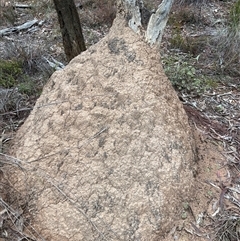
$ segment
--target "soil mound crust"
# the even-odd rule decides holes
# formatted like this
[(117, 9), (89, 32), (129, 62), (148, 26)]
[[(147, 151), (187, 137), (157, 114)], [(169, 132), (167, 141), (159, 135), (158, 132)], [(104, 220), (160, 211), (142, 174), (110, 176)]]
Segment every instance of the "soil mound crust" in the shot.
[(45, 87), (32, 112), (17, 134), (13, 154), (22, 161), (24, 172), (15, 174), (15, 187), (33, 197), (30, 204), (33, 208), (33, 227), (47, 240), (69, 240), (73, 241), (112, 240), (159, 240), (159, 236), (172, 228), (172, 224), (180, 214), (180, 203), (187, 200), (192, 196), (195, 153), (195, 147), (187, 116), (175, 92), (163, 71), (158, 50), (150, 47), (137, 35), (125, 25), (122, 19), (117, 18), (107, 36), (79, 56), (73, 59), (65, 69), (54, 73)]

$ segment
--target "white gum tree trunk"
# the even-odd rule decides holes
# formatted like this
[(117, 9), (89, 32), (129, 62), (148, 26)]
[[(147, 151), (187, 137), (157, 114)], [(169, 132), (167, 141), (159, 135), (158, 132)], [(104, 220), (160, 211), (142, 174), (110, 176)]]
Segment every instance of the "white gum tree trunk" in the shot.
[(142, 14), (142, 10), (144, 6), (143, 0), (119, 0), (118, 5), (119, 13), (121, 14), (123, 12), (130, 28), (137, 33), (141, 34), (145, 33), (145, 36), (146, 40), (151, 46), (156, 45), (160, 45), (162, 38), (163, 33), (167, 22), (170, 11), (171, 8), (174, 0), (163, 0), (161, 4), (158, 7), (158, 8), (155, 13), (152, 13), (148, 22), (146, 31), (143, 31), (142, 22), (142, 18), (144, 17)]
[(155, 44), (160, 45), (162, 38), (163, 32), (165, 28), (172, 5), (174, 0), (163, 0), (163, 2), (159, 5), (157, 10), (156, 13), (152, 14), (149, 21), (147, 28), (146, 34), (146, 38), (147, 42), (151, 45)]
[(129, 27), (135, 32), (138, 33), (140, 33), (142, 27), (141, 20), (141, 13), (140, 11), (143, 6), (143, 1), (141, 0), (119, 0), (118, 3), (118, 13), (121, 14), (124, 12), (124, 15), (126, 19), (128, 22)]

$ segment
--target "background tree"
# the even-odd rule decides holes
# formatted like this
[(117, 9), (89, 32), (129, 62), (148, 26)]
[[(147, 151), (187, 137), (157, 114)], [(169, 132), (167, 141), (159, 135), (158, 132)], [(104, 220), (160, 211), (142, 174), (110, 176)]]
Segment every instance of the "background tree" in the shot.
[(63, 40), (64, 50), (68, 61), (69, 61), (73, 58), (78, 55), (82, 52), (86, 50), (85, 42), (83, 37), (81, 25), (79, 17), (74, 0), (67, 0), (69, 1), (61, 0), (53, 0), (57, 13), (60, 26)]

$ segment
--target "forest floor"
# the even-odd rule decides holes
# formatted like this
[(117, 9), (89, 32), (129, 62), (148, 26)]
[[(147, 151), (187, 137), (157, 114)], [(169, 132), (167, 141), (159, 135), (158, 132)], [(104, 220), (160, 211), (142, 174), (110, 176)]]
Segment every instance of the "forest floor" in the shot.
[[(190, 123), (196, 136), (199, 160), (199, 167), (197, 175), (197, 195), (193, 197), (192, 202), (186, 205), (182, 215), (183, 222), (174, 228), (169, 235), (174, 240), (190, 240), (194, 239), (205, 240), (212, 238), (216, 240), (240, 240), (240, 124), (240, 82), (239, 63), (230, 62), (223, 62), (225, 52), (222, 48), (220, 32), (226, 28), (228, 14), (233, 3), (224, 1), (210, 1), (205, 5), (174, 5), (163, 39), (161, 49), (162, 61), (165, 72), (175, 88), (189, 118)], [(2, 158), (7, 152), (9, 140), (13, 139), (16, 131), (28, 116), (48, 79), (57, 68), (67, 64), (63, 50), (61, 34), (52, 1), (47, 0), (39, 2), (27, 0), (18, 2), (27, 6), (17, 6), (14, 1), (1, 1), (0, 16), (0, 31), (7, 28), (11, 28), (9, 33), (0, 37), (0, 145)], [(93, 1), (85, 0), (77, 3), (87, 47), (99, 41), (108, 32), (115, 15), (115, 9), (110, 0)], [(0, 197), (0, 240), (7, 240), (3, 224), (2, 210), (4, 206)], [(38, 21), (25, 30), (18, 31), (15, 27), (35, 19)], [(161, 1), (148, 1), (147, 7), (151, 9)], [(0, 167), (5, 164), (0, 158)]]

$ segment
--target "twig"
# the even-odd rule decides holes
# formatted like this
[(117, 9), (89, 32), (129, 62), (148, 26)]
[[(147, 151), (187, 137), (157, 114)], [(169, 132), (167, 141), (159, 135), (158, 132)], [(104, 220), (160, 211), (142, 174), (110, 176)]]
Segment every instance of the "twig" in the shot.
[(15, 3), (17, 4), (13, 5), (13, 8), (32, 8), (32, 6), (27, 4), (19, 4)]
[(51, 67), (55, 69), (56, 70), (60, 70), (64, 68), (66, 66), (64, 64), (58, 61), (52, 57), (52, 61), (48, 60), (45, 56), (44, 58), (50, 66)]
[(38, 23), (38, 20), (34, 19), (36, 20), (32, 20), (25, 23), (21, 25), (14, 27), (8, 28), (1, 30), (0, 31), (0, 36), (4, 36), (14, 33), (24, 30), (26, 30), (30, 28)]
[(220, 140), (221, 139), (228, 141), (232, 140), (232, 137), (227, 136), (223, 136), (219, 134), (212, 128), (210, 128), (211, 131), (215, 133), (219, 138), (220, 136)]
[(1, 163), (5, 164), (16, 165), (22, 170), (24, 170), (22, 166), (22, 161), (14, 157), (7, 155), (3, 153), (0, 153), (0, 157), (2, 157), (0, 161)]
[(207, 94), (203, 94), (203, 96), (208, 96), (206, 97), (210, 96), (214, 96), (219, 97), (228, 95), (232, 95), (232, 91), (229, 92), (220, 94), (216, 93), (210, 94), (211, 93)]
[(108, 131), (108, 127), (103, 127), (102, 129), (91, 137), (86, 140), (83, 144), (79, 146), (79, 148), (80, 150), (83, 146), (88, 145), (91, 141), (102, 133), (106, 131), (107, 129)]
[[(33, 107), (25, 107), (27, 108), (22, 108), (15, 111), (6, 112), (4, 113), (0, 113), (0, 116), (2, 116), (10, 114), (17, 114), (18, 112), (25, 111), (29, 111), (33, 110)], [(41, 105), (37, 106), (34, 107), (36, 108), (41, 108), (53, 105), (56, 105), (68, 102), (69, 101), (62, 101), (60, 102), (55, 102)]]

